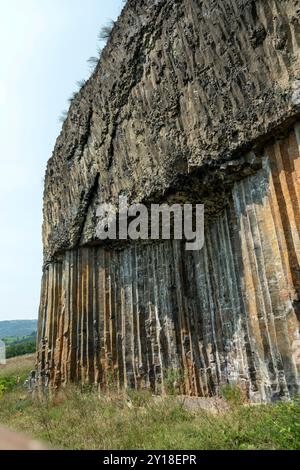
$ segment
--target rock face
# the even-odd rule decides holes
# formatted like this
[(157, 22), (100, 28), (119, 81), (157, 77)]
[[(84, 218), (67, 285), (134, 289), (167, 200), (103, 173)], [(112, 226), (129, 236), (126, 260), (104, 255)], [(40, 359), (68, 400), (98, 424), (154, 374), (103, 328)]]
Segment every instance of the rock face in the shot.
[[(129, 0), (112, 33), (110, 40), (92, 77), (74, 99), (46, 172), (43, 234), (45, 259), (40, 309), (38, 367), (41, 382), (56, 386), (72, 381), (98, 384), (105, 390), (112, 382), (119, 387), (149, 387), (158, 392), (174, 388), (191, 395), (215, 396), (223, 384), (234, 383), (244, 388), (252, 400), (269, 400), (293, 395), (299, 391), (300, 351), (300, 123), (300, 1), (250, 0)], [(96, 210), (100, 202), (115, 202), (120, 194), (126, 194), (131, 202), (204, 202), (206, 213), (205, 247), (199, 252), (187, 252), (180, 241), (134, 242), (112, 246), (96, 239)]]

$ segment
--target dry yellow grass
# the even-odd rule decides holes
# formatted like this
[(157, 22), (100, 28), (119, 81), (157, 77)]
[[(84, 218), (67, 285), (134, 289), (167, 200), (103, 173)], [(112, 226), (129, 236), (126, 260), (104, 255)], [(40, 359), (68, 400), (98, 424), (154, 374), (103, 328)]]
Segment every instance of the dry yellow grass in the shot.
[(6, 365), (0, 365), (0, 376), (9, 376), (13, 375), (18, 376), (22, 376), (34, 368), (35, 362), (35, 354), (27, 354), (29, 355), (19, 356), (15, 358), (8, 359)]

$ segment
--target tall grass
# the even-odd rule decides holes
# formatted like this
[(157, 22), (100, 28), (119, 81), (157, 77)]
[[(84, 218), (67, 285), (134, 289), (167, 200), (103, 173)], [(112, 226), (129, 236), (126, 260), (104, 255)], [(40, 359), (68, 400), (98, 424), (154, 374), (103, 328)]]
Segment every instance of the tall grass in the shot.
[[(215, 410), (214, 413), (200, 409), (192, 411), (188, 409), (180, 397), (154, 397), (147, 391), (118, 393), (112, 389), (106, 394), (100, 396), (98, 392), (91, 389), (83, 389), (73, 386), (50, 395), (46, 392), (30, 395), (21, 384), (16, 384), (6, 390), (0, 400), (0, 423), (44, 441), (54, 448), (71, 449), (146, 449), (181, 450), (202, 449), (300, 449), (300, 401), (282, 402), (270, 405), (245, 405), (240, 395), (235, 390), (226, 388), (223, 392), (229, 403), (228, 409)], [(9, 364), (6, 377), (0, 370), (0, 378), (13, 377), (15, 365)], [(25, 361), (28, 372), (33, 366)], [(24, 363), (18, 373), (25, 370)]]
[(252, 407), (240, 405), (231, 407), (228, 411), (217, 414), (202, 410), (192, 412), (187, 410), (179, 399), (174, 397), (157, 399), (145, 392), (133, 392), (125, 394), (112, 394), (100, 397), (96, 392), (82, 392), (78, 389), (71, 387), (51, 397), (47, 394), (32, 396), (18, 390), (5, 393), (0, 403), (0, 422), (16, 430), (25, 432), (50, 444), (53, 448), (76, 449), (186, 449), (300, 449), (300, 409), (299, 402), (282, 403)]

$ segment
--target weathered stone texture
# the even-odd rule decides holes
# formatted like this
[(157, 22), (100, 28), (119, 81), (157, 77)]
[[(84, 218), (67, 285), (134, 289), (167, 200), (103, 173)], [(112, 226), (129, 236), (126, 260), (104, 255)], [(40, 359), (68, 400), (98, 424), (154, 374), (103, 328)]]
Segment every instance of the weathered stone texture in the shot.
[[(113, 382), (120, 387), (149, 387), (158, 392), (172, 385), (183, 393), (204, 396), (216, 395), (222, 384), (239, 383), (253, 400), (267, 400), (291, 396), (299, 391), (300, 349), (299, 323), (300, 317), (300, 126), (297, 122), (300, 109), (300, 6), (298, 1), (205, 0), (130, 1), (125, 7), (93, 76), (75, 98), (47, 169), (44, 202), (44, 236), (45, 260), (40, 310), (38, 368), (41, 382), (55, 386), (72, 381), (99, 384), (103, 390)], [(180, 242), (171, 241), (109, 246), (97, 241), (95, 213), (99, 202), (114, 201), (121, 192), (132, 201), (192, 201), (206, 204), (206, 241), (202, 252), (186, 252)]]
[(159, 0), (130, 0), (117, 24), (93, 76), (74, 100), (52, 157), (49, 162), (46, 176), (44, 214), (44, 236), (45, 260), (49, 261), (57, 251), (77, 246), (95, 239), (95, 212), (99, 201), (113, 201), (122, 192), (137, 201), (163, 196), (170, 188), (179, 186), (178, 180), (205, 165), (212, 167), (226, 160), (240, 157), (242, 148), (251, 148), (255, 140), (260, 141), (273, 130), (300, 112), (300, 0), (277, 1), (273, 0)]

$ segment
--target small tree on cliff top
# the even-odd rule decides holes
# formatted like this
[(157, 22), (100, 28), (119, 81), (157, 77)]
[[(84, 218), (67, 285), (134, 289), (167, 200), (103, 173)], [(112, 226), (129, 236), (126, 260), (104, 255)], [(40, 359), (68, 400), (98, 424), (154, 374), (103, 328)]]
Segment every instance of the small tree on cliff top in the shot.
[(98, 40), (101, 41), (106, 41), (110, 38), (112, 30), (114, 26), (115, 22), (111, 20), (110, 22), (103, 26), (102, 27), (98, 35)]

